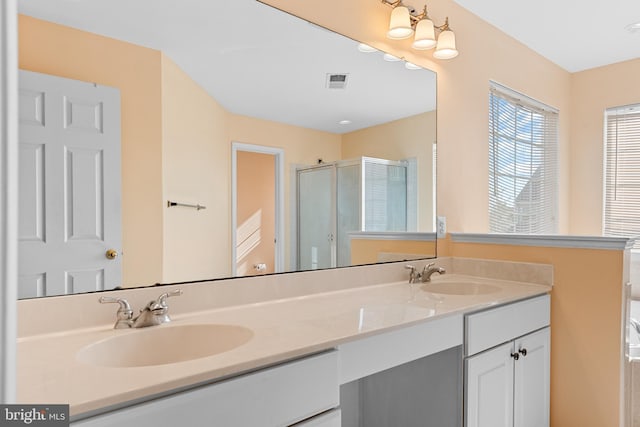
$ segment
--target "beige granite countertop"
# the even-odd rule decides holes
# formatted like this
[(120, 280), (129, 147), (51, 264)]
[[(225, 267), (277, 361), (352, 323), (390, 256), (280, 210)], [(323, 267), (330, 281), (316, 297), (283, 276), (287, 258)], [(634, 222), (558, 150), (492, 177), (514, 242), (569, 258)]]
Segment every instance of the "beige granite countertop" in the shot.
[[(276, 300), (174, 315), (172, 323), (153, 328), (169, 328), (187, 324), (226, 324), (243, 326), (253, 331), (253, 337), (247, 342), (232, 350), (212, 356), (178, 363), (134, 368), (111, 368), (95, 366), (78, 360), (75, 354), (87, 345), (122, 334), (143, 334), (145, 329), (113, 330), (112, 323), (90, 328), (20, 337), (18, 341), (18, 401), (25, 403), (69, 403), (72, 416), (99, 412), (103, 409), (168, 393), (174, 390), (205, 383), (335, 347), (340, 344), (385, 331), (446, 316), (456, 315), (550, 292), (551, 286), (449, 274), (433, 278), (436, 283), (471, 280), (498, 286), (500, 291), (488, 294), (459, 296), (424, 292), (419, 284), (410, 285), (405, 282), (389, 283)], [(159, 343), (152, 351), (161, 351), (168, 343)], [(185, 296), (191, 288), (184, 286)]]

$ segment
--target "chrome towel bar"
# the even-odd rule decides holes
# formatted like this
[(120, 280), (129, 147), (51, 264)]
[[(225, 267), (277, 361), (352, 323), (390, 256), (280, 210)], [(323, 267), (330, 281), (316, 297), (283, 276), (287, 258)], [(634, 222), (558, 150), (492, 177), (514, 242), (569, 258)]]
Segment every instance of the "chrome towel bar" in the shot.
[(199, 210), (206, 209), (206, 206), (203, 206), (199, 204), (188, 204), (171, 201), (167, 201), (167, 207), (174, 207), (176, 206), (193, 208), (199, 211)]

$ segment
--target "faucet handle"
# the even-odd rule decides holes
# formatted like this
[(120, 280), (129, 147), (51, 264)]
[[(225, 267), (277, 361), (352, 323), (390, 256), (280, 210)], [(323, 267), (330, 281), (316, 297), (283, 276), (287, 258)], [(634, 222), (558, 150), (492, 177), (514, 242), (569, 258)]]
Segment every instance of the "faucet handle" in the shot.
[(405, 269), (408, 269), (409, 271), (409, 284), (417, 282), (416, 281), (417, 275), (419, 275), (420, 274), (416, 272), (416, 267), (412, 265), (405, 265)]
[(130, 305), (126, 299), (122, 298), (101, 296), (98, 301), (102, 304), (109, 303), (118, 303), (119, 307), (117, 313), (117, 319), (114, 328), (118, 329), (123, 328), (129, 328), (133, 315), (133, 311)]
[(183, 291), (181, 289), (177, 289), (172, 291), (161, 294), (156, 301), (156, 304), (165, 308), (167, 307), (167, 303), (166, 301), (168, 297), (177, 296), (183, 295)]

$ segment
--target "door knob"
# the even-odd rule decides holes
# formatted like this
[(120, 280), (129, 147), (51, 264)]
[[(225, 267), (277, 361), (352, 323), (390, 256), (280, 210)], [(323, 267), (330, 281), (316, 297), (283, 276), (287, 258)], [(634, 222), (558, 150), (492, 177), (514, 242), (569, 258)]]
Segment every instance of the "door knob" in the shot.
[(108, 249), (110, 250), (107, 250), (105, 255), (107, 259), (113, 260), (113, 259), (117, 258), (118, 254), (118, 252), (117, 251), (113, 249)]
[(520, 357), (520, 354), (516, 352), (517, 353), (511, 353), (511, 357), (515, 360), (517, 361)]
[(523, 356), (527, 356), (527, 352), (526, 348), (523, 348), (519, 350), (519, 353)]

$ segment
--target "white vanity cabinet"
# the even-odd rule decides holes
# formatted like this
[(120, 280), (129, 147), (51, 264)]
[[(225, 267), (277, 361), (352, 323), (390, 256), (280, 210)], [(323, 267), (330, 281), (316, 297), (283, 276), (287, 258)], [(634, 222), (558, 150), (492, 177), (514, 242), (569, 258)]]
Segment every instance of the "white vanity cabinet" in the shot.
[(205, 426), (246, 427), (285, 426), (296, 425), (314, 427), (340, 427), (340, 411), (333, 409), (339, 407), (339, 396), (337, 351), (330, 351), (279, 365), (161, 398), (138, 404), (72, 423), (72, 427), (103, 427), (118, 426), (155, 427), (200, 427)]
[(465, 316), (465, 427), (544, 427), (549, 425), (550, 333), (550, 301), (548, 295), (538, 297)]

